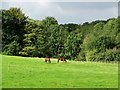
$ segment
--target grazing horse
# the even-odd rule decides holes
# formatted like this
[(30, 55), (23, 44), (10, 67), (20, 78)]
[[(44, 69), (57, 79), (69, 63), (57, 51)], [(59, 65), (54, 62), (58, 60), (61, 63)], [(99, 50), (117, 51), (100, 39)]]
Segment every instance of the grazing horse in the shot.
[(67, 62), (65, 58), (58, 58), (58, 64), (60, 60), (61, 61), (68, 63)]
[(51, 62), (50, 58), (47, 58), (46, 56), (45, 61), (46, 63), (48, 61), (50, 64)]

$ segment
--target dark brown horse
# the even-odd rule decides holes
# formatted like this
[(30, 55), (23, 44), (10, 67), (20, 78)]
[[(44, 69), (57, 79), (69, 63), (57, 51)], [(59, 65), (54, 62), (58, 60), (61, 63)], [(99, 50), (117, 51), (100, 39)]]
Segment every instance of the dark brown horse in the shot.
[(46, 56), (45, 61), (46, 63), (48, 61), (50, 64), (51, 62), (50, 58), (47, 58)]
[(58, 64), (60, 60), (61, 61), (68, 63), (67, 62), (65, 58), (58, 58)]

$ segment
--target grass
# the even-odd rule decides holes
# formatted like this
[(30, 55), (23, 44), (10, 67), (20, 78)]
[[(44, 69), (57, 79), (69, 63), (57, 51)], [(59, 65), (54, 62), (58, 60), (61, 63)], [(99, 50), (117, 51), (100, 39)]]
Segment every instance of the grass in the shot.
[(58, 63), (55, 63), (58, 61), (54, 60), (53, 59), (51, 64), (45, 63), (43, 59), (37, 58), (20, 57), (14, 56), (8, 56), (2, 55), (2, 87), (5, 88), (117, 88), (118, 86), (118, 65), (109, 63), (110, 64), (103, 63), (99, 63), (91, 62), (93, 63), (87, 62), (80, 62), (70, 61), (67, 63), (62, 62)]

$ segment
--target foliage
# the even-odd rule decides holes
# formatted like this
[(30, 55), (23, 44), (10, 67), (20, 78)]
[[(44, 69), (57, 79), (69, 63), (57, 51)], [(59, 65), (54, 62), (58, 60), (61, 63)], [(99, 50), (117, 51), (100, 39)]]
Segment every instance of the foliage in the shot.
[(38, 51), (36, 45), (35, 47), (37, 40), (38, 37), (36, 36), (40, 36), (42, 31), (43, 27), (40, 21), (37, 21), (32, 19), (28, 19), (27, 22), (26, 26), (25, 27), (25, 31), (23, 40), (24, 46), (20, 52), (19, 53), (20, 55), (25, 56), (38, 56)]
[(3, 48), (3, 53), (1, 54), (10, 55), (19, 55), (19, 51), (20, 49), (19, 44), (15, 41), (13, 41), (13, 42), (7, 45)]
[(100, 53), (95, 56), (95, 61), (120, 61), (120, 57), (119, 59), (120, 55), (120, 50), (107, 50), (107, 52)]
[(2, 11), (0, 9), (0, 53), (2, 53)]
[(50, 16), (46, 17), (42, 20), (37, 20), (31, 19), (26, 16), (25, 15), (20, 8), (11, 8), (7, 10), (2, 10), (2, 19), (3, 25), (2, 40), (2, 45), (3, 51), (2, 49), (3, 54), (12, 55), (17, 55), (35, 57), (51, 57), (55, 58), (62, 57), (69, 59), (83, 61), (119, 61), (118, 56), (119, 58), (120, 46), (120, 39), (119, 41), (120, 35), (120, 17), (116, 18), (112, 18), (105, 21), (106, 20), (98, 20), (91, 22), (86, 22), (82, 24), (76, 24), (72, 23), (64, 24), (58, 24), (58, 22), (55, 18)]
[(75, 33), (70, 33), (67, 38), (64, 45), (65, 47), (65, 52), (66, 58), (70, 59), (74, 59), (79, 53), (81, 49), (80, 46), (80, 45), (82, 42), (83, 35), (79, 33), (77, 33), (73, 32)]
[[(11, 48), (11, 44), (15, 41), (19, 44), (19, 47), (22, 47), (23, 45), (22, 41), (23, 41), (24, 30), (26, 22), (27, 17), (25, 15), (21, 10), (20, 8), (11, 8), (8, 10), (2, 10), (2, 32), (3, 30), (2, 35), (2, 48), (6, 47), (10, 48)], [(13, 52), (12, 55), (15, 55), (15, 52)], [(4, 51), (5, 50), (7, 49), (3, 49), (3, 53)], [(9, 46), (10, 44), (10, 47)]]

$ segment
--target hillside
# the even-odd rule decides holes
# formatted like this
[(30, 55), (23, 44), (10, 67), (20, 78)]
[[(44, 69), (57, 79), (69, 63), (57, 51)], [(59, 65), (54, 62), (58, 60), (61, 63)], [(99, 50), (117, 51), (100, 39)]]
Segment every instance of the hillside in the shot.
[(106, 63), (88, 62), (83, 62), (69, 61), (66, 63), (62, 62), (58, 63), (55, 62), (58, 62), (54, 59), (51, 64), (47, 63), (45, 63), (43, 59), (39, 58), (17, 57), (19, 56), (8, 56), (2, 55), (2, 84), (3, 88), (117, 88), (118, 86), (118, 64)]

